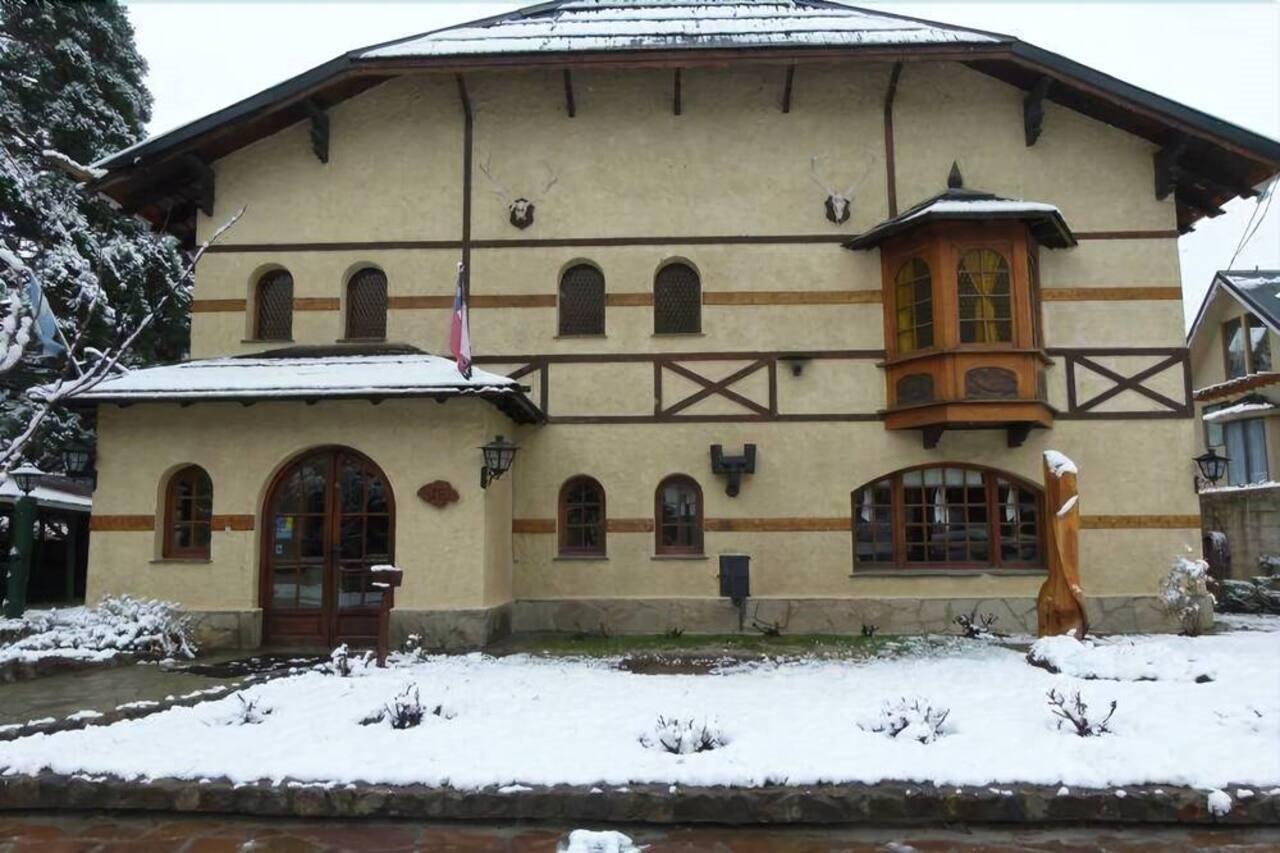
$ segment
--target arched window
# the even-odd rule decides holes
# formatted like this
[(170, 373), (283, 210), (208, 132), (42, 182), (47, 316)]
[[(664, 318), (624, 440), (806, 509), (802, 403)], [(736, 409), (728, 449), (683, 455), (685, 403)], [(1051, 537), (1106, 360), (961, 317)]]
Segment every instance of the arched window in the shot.
[(273, 270), (264, 274), (258, 281), (255, 292), (255, 338), (259, 340), (271, 340), (286, 341), (292, 339), (293, 287), (293, 279), (287, 270)]
[(166, 487), (164, 540), (162, 552), (164, 557), (182, 559), (208, 559), (210, 552), (212, 505), (212, 485), (208, 474), (200, 466), (190, 465), (179, 470), (171, 476)]
[(1001, 472), (961, 466), (938, 466), (904, 470), (868, 484), (852, 493), (855, 565), (864, 568), (939, 568), (972, 569), (1007, 568), (1033, 569), (1042, 567), (1042, 495), (1036, 487)]
[(576, 476), (565, 482), (560, 491), (559, 510), (559, 553), (563, 556), (603, 556), (606, 552), (606, 506), (604, 489), (595, 479), (585, 476)]
[(349, 280), (347, 287), (345, 338), (350, 339), (384, 339), (386, 335), (387, 305), (387, 279), (383, 271), (373, 268), (364, 268), (355, 273)]
[(605, 279), (600, 270), (588, 264), (577, 264), (566, 270), (561, 278), (559, 288), (559, 335), (603, 335), (605, 331)]
[(699, 486), (692, 478), (682, 475), (673, 475), (663, 480), (657, 489), (655, 507), (656, 548), (657, 554), (678, 555), (686, 554), (697, 555), (703, 554), (703, 519), (702, 494)]
[(958, 283), (960, 343), (1003, 343), (1012, 341), (1012, 306), (1010, 268), (1006, 260), (1000, 253), (990, 249), (974, 249), (961, 254), (957, 272)]
[(691, 267), (682, 263), (671, 263), (659, 270), (654, 284), (654, 334), (697, 333), (701, 331), (701, 310), (702, 296), (699, 274)]
[(932, 280), (928, 264), (922, 258), (913, 258), (900, 268), (895, 278), (895, 298), (897, 345), (898, 353), (907, 353), (933, 346)]

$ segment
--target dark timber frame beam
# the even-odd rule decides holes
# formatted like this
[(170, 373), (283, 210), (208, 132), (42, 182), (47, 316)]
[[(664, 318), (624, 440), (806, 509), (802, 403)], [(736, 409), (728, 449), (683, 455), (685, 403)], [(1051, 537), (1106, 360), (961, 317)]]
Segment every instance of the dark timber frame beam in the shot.
[(897, 89), (903, 66), (903, 62), (896, 62), (892, 68), (884, 102), (884, 131), (886, 174), (886, 186), (889, 218), (897, 217), (898, 211), (896, 188), (896, 174), (893, 117), (893, 107)]
[(464, 127), (463, 176), (462, 233), (461, 262), (463, 267), (462, 276), (464, 294), (469, 303), (472, 207), (473, 159), (474, 135), (474, 119), (472, 105), (463, 74), (456, 74), (455, 78), (463, 114)]
[(304, 103), (310, 122), (310, 139), (313, 152), (319, 161), (323, 164), (327, 164), (329, 160), (330, 122), (328, 114), (312, 100), (308, 99)]
[(677, 67), (674, 72), (673, 93), (673, 113), (676, 117), (682, 115), (682, 69)]
[(1026, 147), (1032, 147), (1038, 139), (1042, 131), (1044, 118), (1044, 101), (1053, 82), (1052, 78), (1046, 75), (1041, 77), (1027, 93), (1023, 102), (1024, 124), (1024, 134)]
[(787, 68), (786, 72), (781, 111), (785, 114), (789, 114), (791, 110), (794, 80), (796, 68), (795, 64), (790, 64)]
[(1162, 201), (1168, 197), (1176, 188), (1179, 171), (1178, 161), (1185, 152), (1189, 144), (1189, 138), (1184, 134), (1178, 134), (1171, 142), (1162, 148), (1154, 156), (1155, 174), (1155, 199)]
[(572, 77), (572, 72), (568, 69), (563, 70), (563, 77), (565, 100), (567, 114), (569, 118), (576, 118), (576, 109), (575, 96)]

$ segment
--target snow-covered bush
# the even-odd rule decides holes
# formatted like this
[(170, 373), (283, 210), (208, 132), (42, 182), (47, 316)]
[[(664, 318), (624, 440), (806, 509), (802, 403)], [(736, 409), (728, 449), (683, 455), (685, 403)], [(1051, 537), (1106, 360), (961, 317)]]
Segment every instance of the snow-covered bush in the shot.
[(25, 620), (24, 636), (5, 646), (3, 651), (10, 656), (20, 656), (26, 653), (59, 650), (85, 652), (127, 652), (153, 658), (194, 658), (196, 647), (191, 636), (189, 619), (173, 603), (122, 595), (105, 597), (97, 607), (35, 612)]
[(647, 748), (679, 755), (712, 751), (728, 744), (728, 740), (714, 719), (710, 720), (687, 719), (659, 716), (652, 730), (642, 735), (639, 740), (641, 744)]
[(639, 853), (643, 849), (635, 845), (631, 838), (617, 831), (595, 831), (578, 829), (572, 831), (567, 838), (561, 840), (557, 845), (557, 853)]
[(1069, 698), (1065, 693), (1060, 693), (1055, 689), (1051, 689), (1047, 695), (1051, 713), (1058, 718), (1057, 726), (1060, 731), (1065, 723), (1069, 723), (1077, 735), (1081, 737), (1099, 736), (1110, 732), (1108, 725), (1117, 708), (1117, 701), (1112, 699), (1107, 715), (1100, 720), (1090, 720), (1088, 708), (1079, 691), (1075, 691)]
[(990, 613), (979, 615), (976, 609), (970, 614), (962, 614), (956, 617), (954, 621), (960, 627), (962, 635), (971, 639), (980, 639), (995, 636), (993, 629), (994, 624), (999, 620), (995, 614)]
[(361, 725), (372, 725), (388, 721), (393, 729), (406, 729), (418, 726), (429, 715), (451, 720), (453, 714), (445, 710), (444, 706), (440, 704), (433, 706), (424, 705), (421, 701), (418, 686), (409, 683), (391, 702), (361, 720)]
[(1221, 817), (1231, 813), (1233, 802), (1231, 798), (1226, 792), (1219, 789), (1214, 789), (1207, 795), (1207, 806), (1211, 814), (1217, 817)]
[(238, 725), (254, 725), (262, 723), (271, 712), (271, 708), (260, 707), (260, 698), (246, 700), (242, 694), (237, 694), (237, 698), (240, 704), (227, 724)]
[(330, 659), (330, 671), (342, 677), (349, 677), (351, 673), (350, 651), (347, 645), (344, 643), (339, 645), (331, 652)]
[(859, 726), (862, 730), (884, 734), (888, 737), (905, 739), (927, 744), (946, 734), (946, 721), (950, 713), (949, 709), (930, 705), (927, 700), (918, 698), (910, 700), (903, 698), (893, 702), (885, 702), (878, 717)]
[(1170, 571), (1162, 580), (1159, 587), (1159, 598), (1166, 611), (1180, 622), (1183, 634), (1195, 636), (1200, 633), (1201, 614), (1205, 607), (1212, 607), (1212, 599), (1207, 588), (1209, 574), (1207, 561), (1178, 556)]

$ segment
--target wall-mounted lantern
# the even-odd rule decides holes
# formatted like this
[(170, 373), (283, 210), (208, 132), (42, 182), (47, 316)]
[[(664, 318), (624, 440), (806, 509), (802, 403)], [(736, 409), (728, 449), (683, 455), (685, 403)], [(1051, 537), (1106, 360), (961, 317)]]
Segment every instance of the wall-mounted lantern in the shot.
[(712, 473), (717, 474), (724, 474), (728, 476), (728, 483), (726, 487), (726, 494), (731, 497), (737, 496), (740, 490), (742, 474), (753, 474), (755, 468), (756, 448), (755, 444), (745, 444), (743, 455), (739, 456), (724, 456), (721, 444), (717, 444), (710, 447)]
[(1226, 474), (1230, 457), (1219, 456), (1214, 448), (1210, 447), (1207, 452), (1194, 458), (1202, 477), (1212, 488)]
[(96, 487), (97, 473), (93, 466), (94, 454), (92, 448), (83, 444), (72, 444), (62, 450), (62, 458), (66, 475), (73, 479), (89, 481), (92, 485)]
[(518, 447), (499, 434), (495, 439), (480, 448), (483, 454), (484, 462), (481, 473), (481, 486), (484, 490), (490, 482), (498, 479), (510, 469)]

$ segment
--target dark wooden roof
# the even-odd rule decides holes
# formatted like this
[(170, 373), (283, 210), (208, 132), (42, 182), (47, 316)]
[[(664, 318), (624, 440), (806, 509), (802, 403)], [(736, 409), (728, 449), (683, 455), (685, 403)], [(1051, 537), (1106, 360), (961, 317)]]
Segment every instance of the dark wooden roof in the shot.
[(924, 201), (842, 244), (847, 248), (854, 250), (867, 250), (878, 246), (887, 239), (931, 222), (973, 219), (988, 221), (999, 219), (1011, 219), (1025, 222), (1038, 242), (1050, 248), (1067, 248), (1077, 244), (1076, 239), (1058, 209), (1051, 205), (1005, 199), (990, 193), (960, 188), (951, 188)]
[[(481, 69), (566, 69), (604, 67), (692, 67), (732, 62), (793, 64), (839, 61), (956, 61), (1026, 91), (1042, 91), (1045, 99), (1123, 129), (1162, 147), (1157, 170), (1177, 200), (1179, 228), (1184, 231), (1234, 197), (1254, 195), (1254, 188), (1280, 172), (1280, 143), (1010, 36), (965, 29), (875, 10), (862, 10), (823, 0), (738, 0), (794, 7), (797, 15), (840, 9), (869, 18), (918, 24), (901, 28), (906, 32), (945, 30), (948, 39), (908, 37), (896, 42), (881, 35), (861, 41), (830, 37), (764, 41), (680, 38), (623, 45), (597, 39), (566, 43), (564, 38), (545, 39), (546, 48), (511, 49), (483, 52), (483, 39), (458, 52), (396, 53), (388, 47), (466, 29), (516, 27), (584, 5), (580, 0), (558, 0), (477, 22), (355, 50), (203, 118), (104, 158), (95, 165), (108, 171), (92, 187), (187, 241), (193, 240), (196, 209), (212, 204), (207, 165), (231, 152), (313, 115), (400, 74), (430, 72), (453, 75)], [(612, 1), (611, 8), (629, 5)]]

